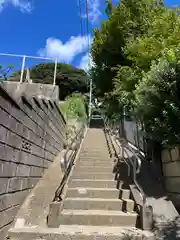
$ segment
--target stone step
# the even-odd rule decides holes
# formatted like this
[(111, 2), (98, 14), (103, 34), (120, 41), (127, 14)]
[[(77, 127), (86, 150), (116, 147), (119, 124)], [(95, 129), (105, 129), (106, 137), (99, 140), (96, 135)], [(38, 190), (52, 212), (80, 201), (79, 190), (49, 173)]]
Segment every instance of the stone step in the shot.
[(122, 199), (123, 205), (122, 210), (125, 211), (130, 212), (134, 212), (135, 206), (135, 202), (131, 199), (123, 199), (122, 197), (121, 201)]
[(80, 153), (79, 156), (81, 159), (84, 158), (90, 159), (91, 158), (99, 158), (109, 160), (111, 159), (109, 155), (110, 154), (94, 154), (96, 153), (92, 154), (90, 150), (88, 154), (84, 154)]
[(100, 179), (102, 180), (85, 179), (71, 179), (68, 184), (69, 187), (72, 188), (77, 188), (75, 187), (84, 188), (112, 188), (116, 189), (117, 184), (116, 181), (112, 180), (106, 180)]
[(75, 175), (78, 174), (86, 173), (91, 174), (110, 174), (114, 176), (113, 170), (112, 168), (96, 167), (88, 167), (90, 168), (80, 166), (79, 167), (75, 167), (73, 172)]
[(99, 163), (108, 164), (113, 164), (115, 163), (111, 160), (107, 160), (95, 158), (93, 159), (94, 158), (87, 159), (81, 158), (80, 160), (79, 158), (77, 162), (84, 163), (89, 163), (87, 162), (95, 163), (93, 162), (97, 163), (95, 162)]
[(81, 152), (79, 155), (79, 156), (84, 157), (88, 157), (86, 158), (91, 157), (102, 157), (106, 159), (110, 159), (108, 152), (105, 152), (103, 148), (101, 151), (97, 152), (93, 152), (90, 150), (86, 153)]
[(67, 198), (64, 200), (63, 207), (65, 209), (69, 209), (86, 210), (112, 210), (117, 211), (122, 210), (122, 203), (123, 201), (119, 199), (111, 199), (93, 198)]
[[(78, 197), (79, 198), (98, 198), (119, 199), (120, 193), (120, 191), (116, 189), (112, 188), (84, 188), (80, 187), (82, 188), (68, 188), (66, 195), (66, 198)], [(124, 196), (123, 198), (125, 198)]]
[(91, 159), (93, 158), (86, 160), (88, 159), (79, 159), (78, 162), (83, 163), (99, 163), (102, 164), (100, 163), (105, 164), (109, 164), (110, 167), (113, 163), (112, 161), (101, 159)]
[(128, 189), (120, 189), (120, 198), (123, 199), (129, 199), (130, 197), (130, 190)]
[(106, 153), (108, 156), (108, 151), (106, 146), (105, 148), (103, 147), (95, 149), (94, 150), (94, 146), (93, 149), (89, 147), (90, 148), (82, 149), (82, 150), (80, 154), (86, 154), (90, 153), (97, 154), (95, 153), (100, 154), (102, 154), (102, 150), (104, 150), (103, 154), (105, 155)]
[(69, 209), (67, 210), (63, 210), (60, 215), (59, 220), (60, 225), (83, 225), (107, 226), (105, 225), (112, 226), (129, 226), (134, 227), (136, 226), (137, 218), (137, 213), (125, 213), (121, 211), (116, 211), (96, 210), (75, 210)]
[(93, 198), (66, 198), (63, 203), (63, 208), (65, 209), (90, 210), (106, 210), (119, 211), (133, 212), (134, 210), (134, 201), (129, 199), (125, 200), (127, 199), (119, 200), (121, 199), (111, 199)]
[(94, 162), (88, 161), (90, 162), (86, 161), (82, 162), (81, 161), (77, 161), (76, 166), (79, 167), (79, 166), (84, 167), (110, 167), (110, 165), (113, 169), (113, 163), (109, 162), (111, 163), (105, 163), (101, 161), (100, 162), (98, 161), (99, 162), (95, 161)]
[(143, 231), (136, 228), (125, 227), (99, 226), (74, 225), (62, 225), (58, 228), (45, 228), (39, 227), (33, 228), (29, 227), (16, 229), (14, 228), (10, 230), (9, 231), (8, 239), (13, 240), (69, 240), (90, 240), (94, 239), (103, 240), (123, 240), (127, 239), (136, 240), (150, 240), (155, 239), (153, 233), (147, 231)]
[(92, 144), (89, 144), (89, 146), (85, 148), (82, 148), (81, 153), (86, 154), (90, 152), (91, 153), (102, 153), (102, 150), (104, 150), (103, 154), (107, 153), (108, 154), (107, 146), (106, 143), (103, 147), (101, 144), (101, 146), (97, 148), (93, 147), (93, 149), (90, 147), (88, 147)]
[(79, 157), (78, 161), (81, 162), (96, 162), (94, 161), (100, 162), (109, 163), (113, 163), (112, 159), (108, 159), (102, 158), (95, 156), (97, 157), (91, 157), (93, 156), (89, 157)]
[(100, 166), (102, 167), (96, 166), (98, 167), (91, 167), (91, 166), (87, 168), (88, 167), (80, 166), (75, 166), (74, 171), (87, 172), (99, 172), (104, 171), (102, 172), (112, 173), (113, 169), (113, 167), (106, 167)]
[(81, 154), (88, 155), (88, 154), (92, 155), (90, 154), (97, 154), (105, 156), (109, 156), (109, 152), (107, 146), (105, 147), (101, 147), (95, 150), (94, 151), (94, 147), (89, 146), (88, 148), (84, 150), (83, 148), (80, 153)]
[(91, 155), (95, 155), (99, 154), (97, 155), (109, 156), (109, 153), (106, 146), (106, 148), (102, 147), (104, 148), (100, 148), (97, 150), (95, 152), (91, 146), (89, 149), (85, 150), (81, 150), (80, 155), (88, 155), (86, 156)]
[(114, 180), (114, 178), (115, 178), (113, 173), (109, 173), (97, 172), (94, 173), (90, 172), (86, 172), (74, 171), (72, 174), (71, 178), (74, 179), (99, 179)]
[(91, 147), (90, 145), (85, 151), (84, 149), (79, 153), (82, 154), (86, 155), (91, 154), (96, 154), (103, 155), (106, 156), (104, 155), (108, 156), (109, 154), (107, 146), (105, 147), (101, 147), (96, 150), (94, 150), (94, 146)]
[(98, 164), (108, 166), (113, 166), (114, 164), (114, 162), (110, 161), (106, 161), (97, 159), (91, 160), (93, 159), (87, 160), (89, 161), (80, 159), (76, 162), (80, 164)]

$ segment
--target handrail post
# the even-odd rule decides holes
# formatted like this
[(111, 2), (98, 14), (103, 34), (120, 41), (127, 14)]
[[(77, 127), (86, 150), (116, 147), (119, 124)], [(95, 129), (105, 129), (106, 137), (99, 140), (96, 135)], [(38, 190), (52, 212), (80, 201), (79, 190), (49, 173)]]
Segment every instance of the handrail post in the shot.
[(134, 160), (133, 167), (133, 180), (135, 183), (136, 179), (136, 159), (133, 155), (133, 162)]
[(23, 77), (24, 71), (25, 66), (26, 56), (23, 56), (22, 65), (21, 70), (20, 83), (24, 82), (23, 81)]
[(57, 64), (58, 62), (56, 58), (55, 63), (54, 74), (53, 83), (54, 87), (56, 85), (56, 81), (57, 69)]
[(124, 160), (124, 143), (122, 141), (122, 157)]
[(91, 116), (92, 99), (92, 79), (90, 79), (90, 83), (89, 87), (90, 85), (89, 96), (89, 120)]

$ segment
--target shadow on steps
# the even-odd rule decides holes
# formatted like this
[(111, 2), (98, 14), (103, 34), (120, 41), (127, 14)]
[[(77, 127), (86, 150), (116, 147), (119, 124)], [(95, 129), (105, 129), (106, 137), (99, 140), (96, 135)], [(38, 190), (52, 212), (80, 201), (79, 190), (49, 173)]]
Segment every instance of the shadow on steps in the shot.
[[(140, 171), (137, 175), (137, 181), (140, 187), (141, 187), (147, 198), (147, 204), (153, 207), (153, 218), (155, 230), (157, 234), (157, 239), (161, 240), (162, 239), (180, 239), (180, 217), (174, 206), (168, 197), (165, 190), (162, 177), (160, 172), (155, 165), (155, 163), (149, 162), (144, 159), (141, 162), (141, 167)], [(128, 177), (128, 168), (125, 162), (120, 162), (115, 166), (114, 171), (119, 183), (124, 180), (126, 187), (129, 183), (132, 192), (132, 186), (135, 186), (132, 180), (133, 179), (132, 170), (131, 173), (131, 177)], [(142, 205), (142, 197), (139, 198), (139, 191), (135, 191), (135, 193), (133, 189), (133, 196), (135, 196), (136, 202), (140, 205)], [(133, 161), (130, 157), (129, 161)]]
[[(147, 197), (161, 198), (162, 197), (166, 196), (166, 192), (164, 188), (161, 176), (154, 172), (153, 168), (152, 163), (149, 162), (145, 160), (143, 161), (142, 159), (141, 163), (141, 167), (140, 171), (141, 172), (136, 175), (137, 181)], [(121, 160), (115, 164), (113, 171), (115, 174), (115, 179), (120, 182), (120, 180), (124, 182), (126, 186), (133, 184), (133, 171), (131, 166), (130, 176), (128, 176), (128, 167), (126, 163), (122, 160)], [(133, 156), (129, 158), (126, 158), (127, 162), (133, 162)]]
[(162, 197), (166, 196), (166, 192), (164, 187), (163, 184), (162, 178), (160, 174), (154, 172), (153, 165), (152, 163), (144, 160), (145, 161), (141, 161), (141, 168), (140, 172), (137, 176), (137, 180), (139, 184), (143, 190), (147, 197), (161, 198)]
[[(116, 184), (117, 189), (125, 189), (129, 190), (130, 188), (129, 186), (133, 183), (131, 174), (131, 172), (129, 177), (128, 175), (128, 167), (126, 163), (122, 160), (119, 160), (115, 165), (113, 169), (113, 173), (115, 174), (115, 179), (117, 182), (117, 186)], [(139, 214), (136, 220), (136, 226), (137, 228), (141, 228), (140, 216)], [(122, 208), (123, 212), (126, 208), (126, 202), (123, 202)], [(120, 199), (122, 198), (121, 191), (118, 198)], [(136, 211), (136, 206), (134, 206), (134, 210)], [(131, 198), (131, 195), (129, 195), (128, 199)]]
[[(122, 188), (127, 189), (129, 189), (129, 185), (132, 184), (132, 180), (131, 176), (128, 176), (128, 167), (124, 161), (123, 160), (119, 160), (121, 161), (118, 161), (115, 165), (113, 169), (113, 173), (115, 173), (115, 179), (117, 182), (117, 187), (118, 189), (122, 187)], [(120, 186), (121, 182), (123, 182), (122, 186), (121, 184)]]

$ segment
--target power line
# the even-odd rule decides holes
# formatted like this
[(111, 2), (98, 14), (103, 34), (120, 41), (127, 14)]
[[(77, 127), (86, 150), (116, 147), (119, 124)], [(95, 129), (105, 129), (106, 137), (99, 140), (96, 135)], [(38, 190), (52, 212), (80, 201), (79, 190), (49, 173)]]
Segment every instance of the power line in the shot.
[(81, 0), (78, 0), (78, 4), (77, 2), (78, 5), (80, 17), (80, 24), (81, 36), (83, 36), (83, 27), (82, 14), (82, 6), (81, 8), (82, 4)]
[[(88, 45), (88, 67), (90, 70), (90, 40), (89, 25), (89, 13), (88, 4), (88, 0), (86, 0), (86, 27), (87, 31)], [(92, 97), (92, 80), (90, 77), (90, 83), (89, 98), (89, 118), (91, 118), (91, 113)]]
[[(84, 36), (85, 36), (86, 34), (87, 38), (88, 54), (88, 68), (90, 68), (90, 62), (91, 64), (90, 57), (90, 40), (89, 23), (89, 13), (88, 4), (88, 0), (83, 0), (78, 0), (78, 3), (77, 3), (79, 10), (80, 15), (80, 19), (81, 35)], [(91, 117), (91, 113), (92, 97), (92, 80), (90, 77), (89, 88), (89, 118)], [(83, 6), (85, 2), (85, 7), (86, 23), (86, 27), (85, 31), (83, 31), (83, 22), (82, 18), (83, 20), (82, 11), (83, 13), (82, 8), (82, 1), (83, 1)], [(84, 35), (83, 34), (84, 32)]]
[(86, 0), (86, 28), (87, 32), (88, 44), (88, 51), (90, 51), (90, 41), (89, 34), (90, 36), (89, 31), (89, 13), (88, 4), (88, 0)]

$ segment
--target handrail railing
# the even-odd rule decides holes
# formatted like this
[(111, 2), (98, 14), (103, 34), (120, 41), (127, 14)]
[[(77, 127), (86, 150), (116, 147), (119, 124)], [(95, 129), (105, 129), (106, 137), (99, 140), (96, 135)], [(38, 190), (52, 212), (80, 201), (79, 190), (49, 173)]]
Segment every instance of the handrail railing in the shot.
[(122, 147), (118, 144), (120, 143), (116, 140), (118, 139), (116, 137), (115, 141), (118, 147), (122, 149), (122, 153), (123, 159), (128, 168), (128, 176), (130, 176), (130, 167), (131, 169), (130, 165), (124, 156), (124, 153), (125, 151), (129, 159), (129, 155), (128, 155), (126, 150), (123, 145)]
[[(61, 199), (61, 195), (63, 191), (65, 185), (66, 185), (68, 178), (70, 172), (73, 165), (74, 165), (74, 161), (79, 148), (82, 140), (84, 136), (86, 126), (84, 123), (80, 130), (76, 133), (75, 137), (73, 138), (71, 142), (66, 149), (64, 154), (61, 160), (61, 167), (64, 172), (64, 175), (60, 185), (56, 191), (54, 200), (56, 201), (60, 201)], [(67, 156), (70, 150), (72, 151), (69, 156)], [(72, 145), (75, 143), (75, 146)]]
[(17, 54), (4, 53), (0, 53), (0, 56), (11, 57), (22, 58), (22, 63), (21, 70), (20, 81), (18, 82), (23, 83), (23, 79), (25, 68), (26, 60), (29, 59), (35, 59), (46, 60), (53, 61), (54, 63), (54, 71), (53, 78), (53, 82), (52, 82), (55, 87), (56, 83), (57, 67), (58, 62), (57, 59), (44, 57), (23, 55)]
[[(119, 156), (117, 152), (111, 137), (112, 134), (113, 136), (113, 130), (109, 127), (108, 122), (106, 124), (107, 119), (105, 117), (104, 119), (104, 123), (106, 127), (110, 130), (111, 130), (110, 134), (108, 134), (109, 136), (112, 147), (115, 153), (115, 158), (116, 156), (119, 160)], [(130, 176), (130, 165), (129, 164), (123, 156), (123, 159), (128, 168), (128, 176)], [(117, 140), (115, 136), (115, 141), (116, 143), (119, 148), (120, 150), (120, 148), (119, 144), (117, 144)], [(122, 148), (122, 151), (124, 151), (124, 148)], [(124, 152), (122, 155), (124, 156)], [(117, 132), (115, 131), (114, 131), (115, 133)]]
[[(133, 153), (134, 159), (134, 160), (129, 162), (125, 159), (124, 154), (125, 151), (129, 159), (130, 159), (130, 155), (125, 146), (125, 144), (124, 139), (123, 141), (119, 141), (121, 142), (122, 154), (123, 159), (128, 168), (128, 175), (130, 175), (130, 164), (131, 164), (133, 171), (133, 181), (135, 185), (139, 191), (142, 196), (143, 200), (143, 207), (145, 206), (146, 202), (146, 196), (143, 190), (140, 186), (138, 182), (137, 181), (137, 169), (138, 169), (140, 168), (140, 164), (138, 162), (139, 158), (133, 149), (128, 150)], [(119, 137), (117, 132), (116, 131), (112, 131), (110, 134), (110, 135), (114, 134), (115, 136), (115, 141), (118, 147), (120, 148), (120, 144), (119, 146), (118, 141)], [(109, 128), (106, 118), (104, 118), (105, 124), (105, 126)], [(111, 140), (111, 144), (113, 144), (114, 146), (112, 139)], [(112, 130), (113, 130), (114, 126), (111, 126)], [(119, 159), (118, 153), (116, 156)], [(138, 168), (137, 168), (137, 164), (139, 165)], [(110, 137), (111, 139), (111, 136)], [(115, 147), (114, 148), (115, 150)]]
[[(143, 190), (140, 186), (137, 180), (136, 175), (137, 177), (137, 171), (138, 173), (137, 168), (138, 159), (139, 159), (137, 155), (133, 149), (130, 149), (130, 150), (133, 154), (134, 157), (135, 155), (135, 159), (132, 164), (133, 166), (133, 181), (135, 184), (137, 188), (141, 194), (143, 199), (143, 206), (145, 206), (146, 202), (146, 196)], [(125, 150), (128, 157), (130, 160), (130, 157), (128, 151)]]
[(108, 151), (111, 158), (112, 156), (112, 154), (110, 145), (107, 135), (109, 134), (106, 134), (107, 130), (107, 129), (104, 128), (105, 136), (108, 149)]

